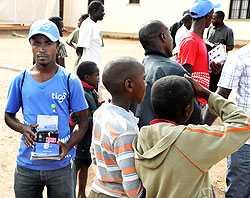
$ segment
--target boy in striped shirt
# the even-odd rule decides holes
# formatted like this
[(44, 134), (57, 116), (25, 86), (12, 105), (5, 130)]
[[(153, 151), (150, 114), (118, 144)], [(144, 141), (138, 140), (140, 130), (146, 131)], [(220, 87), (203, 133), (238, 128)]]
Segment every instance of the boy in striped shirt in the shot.
[(94, 114), (93, 119), (93, 132), (91, 149), (92, 161), (97, 165), (96, 172), (96, 179), (93, 183), (89, 198), (93, 198), (100, 197), (104, 198), (113, 197), (141, 197), (143, 193), (143, 189), (142, 184), (135, 170), (134, 153), (132, 146), (132, 142), (139, 131), (137, 124), (138, 120), (129, 109), (131, 103), (140, 104), (144, 98), (146, 86), (145, 80), (145, 71), (143, 65), (135, 59), (130, 57), (119, 57), (108, 62), (108, 63), (104, 69), (102, 79), (104, 85), (110, 93), (112, 97), (111, 103), (106, 102), (99, 107)]

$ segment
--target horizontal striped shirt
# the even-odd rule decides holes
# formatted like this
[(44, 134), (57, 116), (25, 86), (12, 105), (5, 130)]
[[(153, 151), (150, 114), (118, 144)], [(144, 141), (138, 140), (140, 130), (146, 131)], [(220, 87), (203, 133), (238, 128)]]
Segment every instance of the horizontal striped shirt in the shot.
[(93, 131), (91, 149), (92, 160), (97, 166), (96, 175), (96, 179), (92, 185), (92, 189), (96, 192), (105, 194), (114, 197), (140, 197), (143, 190), (142, 184), (137, 174), (135, 169), (134, 152), (132, 146), (132, 142), (139, 131), (137, 125), (138, 119), (134, 117), (132, 112), (128, 112), (122, 108), (105, 102), (101, 107), (96, 110), (93, 117)]

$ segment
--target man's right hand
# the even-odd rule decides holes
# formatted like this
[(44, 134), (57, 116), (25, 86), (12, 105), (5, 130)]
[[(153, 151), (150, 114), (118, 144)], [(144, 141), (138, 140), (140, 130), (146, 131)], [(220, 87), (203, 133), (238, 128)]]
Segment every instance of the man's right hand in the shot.
[(209, 96), (211, 93), (210, 91), (199, 84), (199, 82), (193, 79), (186, 74), (184, 76), (185, 80), (186, 79), (193, 85), (195, 93), (195, 97), (200, 98), (204, 98), (202, 99), (208, 100)]
[(22, 133), (24, 137), (25, 141), (25, 145), (28, 147), (32, 147), (30, 146), (35, 145), (35, 143), (34, 139), (37, 139), (37, 137), (35, 133), (34, 134), (33, 130), (38, 127), (39, 124), (32, 124), (28, 125), (24, 125), (23, 128)]

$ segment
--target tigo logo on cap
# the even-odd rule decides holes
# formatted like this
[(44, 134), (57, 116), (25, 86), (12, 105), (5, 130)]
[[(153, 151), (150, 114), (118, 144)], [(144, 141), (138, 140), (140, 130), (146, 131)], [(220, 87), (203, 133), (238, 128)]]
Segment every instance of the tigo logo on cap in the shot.
[(33, 23), (30, 29), (28, 39), (29, 41), (31, 37), (35, 35), (40, 34), (44, 35), (49, 38), (52, 42), (55, 42), (59, 40), (60, 36), (59, 31), (56, 25), (52, 22), (48, 20), (44, 19), (40, 20), (39, 20)]
[(204, 16), (214, 9), (215, 8), (216, 8), (220, 7), (220, 3), (213, 3), (209, 0), (195, 0), (193, 4), (191, 9), (190, 10), (191, 16), (194, 18), (199, 18)]
[(43, 27), (46, 31), (47, 30), (51, 27), (50, 24), (44, 24)]

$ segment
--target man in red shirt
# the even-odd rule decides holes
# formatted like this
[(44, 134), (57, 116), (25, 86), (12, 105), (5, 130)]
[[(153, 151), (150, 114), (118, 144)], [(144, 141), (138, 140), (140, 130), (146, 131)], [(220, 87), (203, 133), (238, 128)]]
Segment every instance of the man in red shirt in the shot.
[[(201, 85), (208, 89), (209, 89), (210, 76), (209, 73), (210, 67), (212, 73), (216, 73), (220, 72), (221, 68), (221, 64), (212, 62), (209, 69), (208, 55), (205, 43), (203, 39), (203, 35), (205, 28), (208, 28), (211, 23), (213, 12), (214, 14), (214, 8), (218, 8), (221, 4), (214, 4), (208, 0), (195, 0), (190, 11), (193, 21), (191, 29), (182, 41), (180, 45), (178, 56), (178, 62), (191, 74), (193, 79), (197, 80)], [(207, 101), (198, 97), (198, 100), (202, 106), (206, 105)]]

